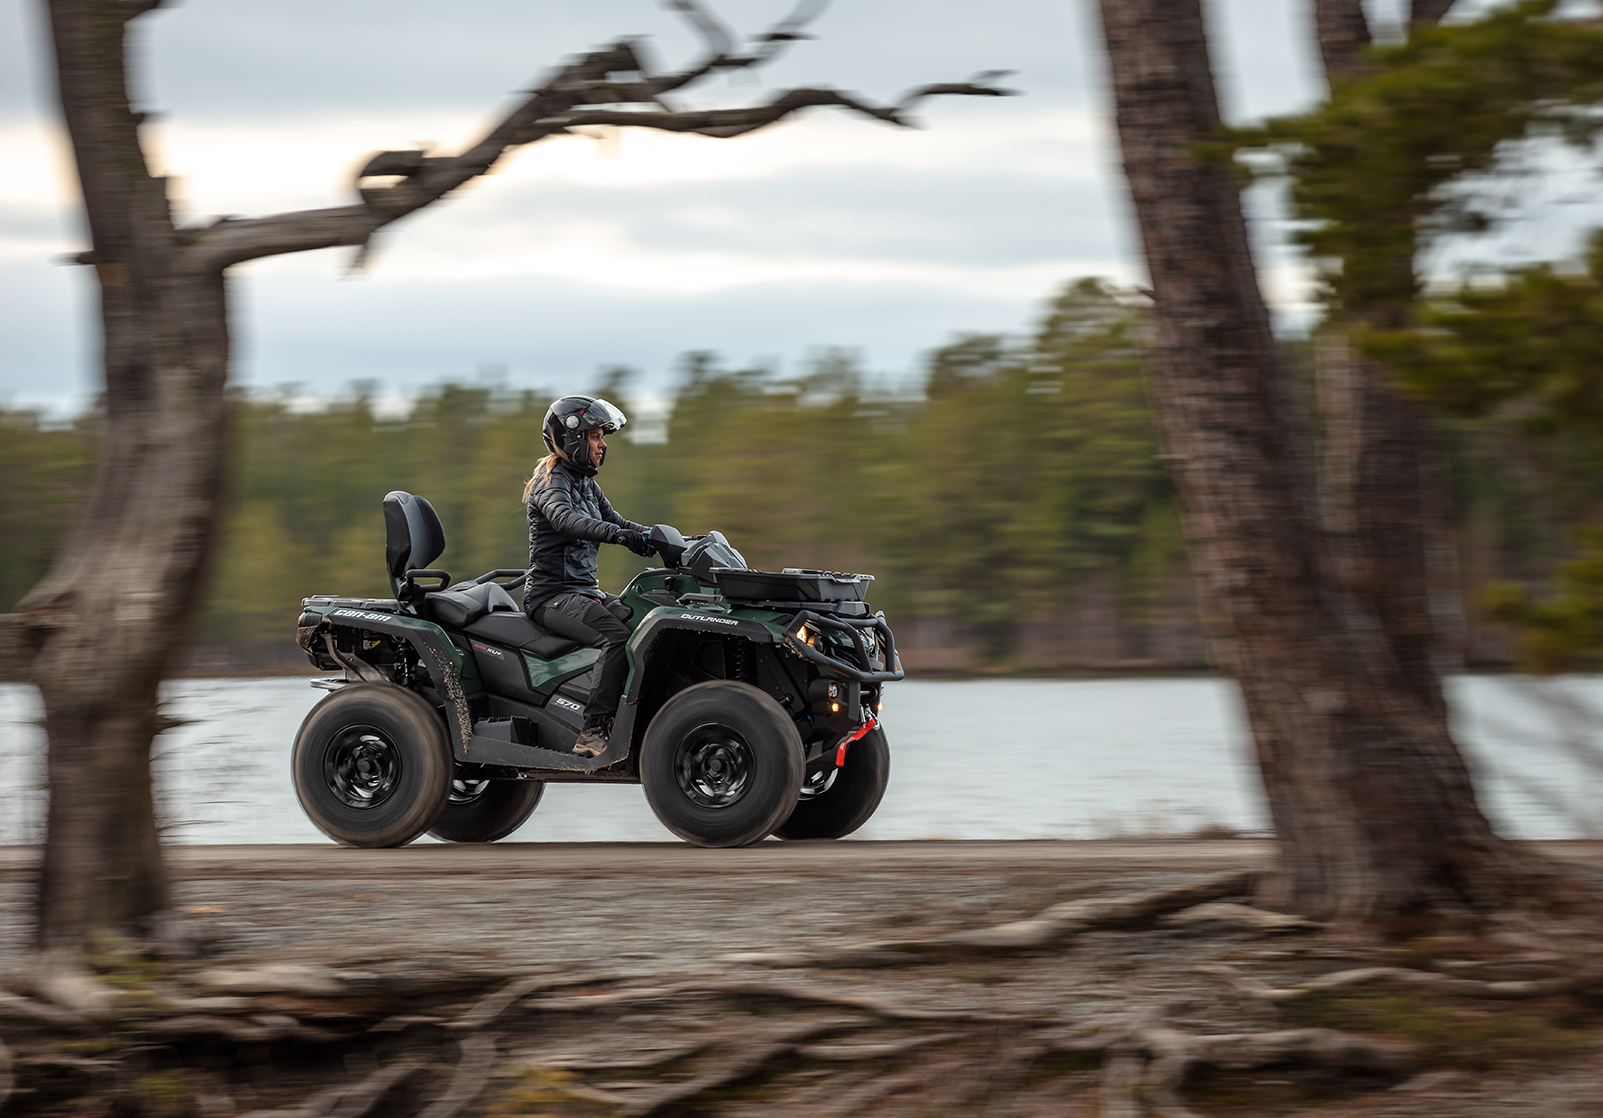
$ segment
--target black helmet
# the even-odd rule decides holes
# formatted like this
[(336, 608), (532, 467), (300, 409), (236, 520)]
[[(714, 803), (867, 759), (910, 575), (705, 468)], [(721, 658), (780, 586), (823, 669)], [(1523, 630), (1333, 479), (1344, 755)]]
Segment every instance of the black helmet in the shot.
[(586, 476), (594, 476), (604, 460), (606, 450), (602, 450), (602, 461), (590, 462), (587, 432), (598, 427), (605, 434), (612, 434), (628, 422), (620, 409), (604, 400), (584, 395), (569, 395), (552, 402), (544, 418), (542, 433), (546, 447), (569, 462)]

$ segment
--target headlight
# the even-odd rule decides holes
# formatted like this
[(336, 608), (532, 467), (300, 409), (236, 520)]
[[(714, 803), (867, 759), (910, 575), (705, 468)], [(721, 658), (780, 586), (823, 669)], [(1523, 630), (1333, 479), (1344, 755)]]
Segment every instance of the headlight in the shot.
[(793, 634), (797, 639), (816, 649), (822, 641), (822, 633), (810, 622), (806, 622)]

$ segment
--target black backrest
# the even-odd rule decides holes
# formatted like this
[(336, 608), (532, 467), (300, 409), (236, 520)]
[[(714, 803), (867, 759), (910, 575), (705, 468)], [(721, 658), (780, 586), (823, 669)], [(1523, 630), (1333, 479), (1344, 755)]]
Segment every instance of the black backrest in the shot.
[(401, 491), (393, 491), (385, 496), (383, 503), (386, 532), (386, 561), (393, 588), (398, 594), (407, 570), (427, 568), (441, 555), (446, 545), (443, 527), (437, 513), (426, 499)]

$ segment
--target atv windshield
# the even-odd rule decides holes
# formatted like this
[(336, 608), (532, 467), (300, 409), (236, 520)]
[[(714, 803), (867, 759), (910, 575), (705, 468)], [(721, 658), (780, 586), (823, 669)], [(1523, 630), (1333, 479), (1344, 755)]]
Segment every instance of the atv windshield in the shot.
[(579, 414), (585, 429), (600, 428), (604, 434), (611, 434), (625, 425), (627, 421), (620, 409), (605, 400), (596, 399)]

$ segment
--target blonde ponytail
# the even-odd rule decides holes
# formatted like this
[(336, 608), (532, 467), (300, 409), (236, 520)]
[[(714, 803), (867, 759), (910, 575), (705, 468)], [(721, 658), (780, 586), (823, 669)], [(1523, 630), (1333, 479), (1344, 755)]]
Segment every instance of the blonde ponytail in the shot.
[(548, 455), (537, 463), (533, 474), (526, 484), (523, 494), (523, 503), (528, 503), (536, 486), (542, 482), (550, 473), (559, 457), (555, 452)]

